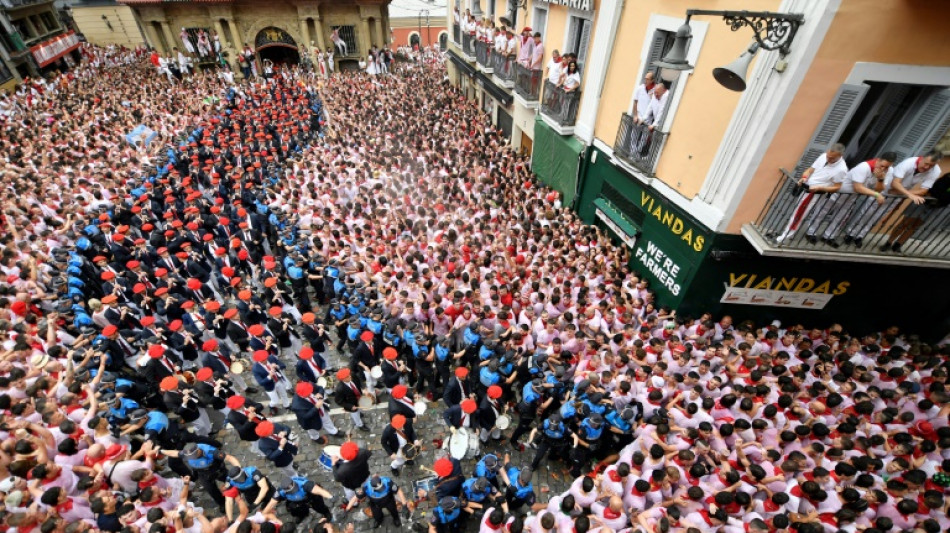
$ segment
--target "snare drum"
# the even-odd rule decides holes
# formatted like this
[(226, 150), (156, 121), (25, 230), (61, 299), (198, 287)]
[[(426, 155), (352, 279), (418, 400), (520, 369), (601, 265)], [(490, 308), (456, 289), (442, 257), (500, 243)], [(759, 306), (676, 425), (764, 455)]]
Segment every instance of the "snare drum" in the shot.
[(328, 383), (327, 378), (321, 376), (321, 377), (318, 378), (316, 382), (317, 386), (318, 386), (326, 390)]
[(319, 462), (324, 469), (329, 471), (332, 470), (332, 457), (338, 457), (340, 453), (340, 446), (325, 446), (323, 449), (319, 458)]
[(235, 375), (244, 373), (245, 368), (243, 363), (239, 361), (234, 361), (230, 366), (230, 372)]
[(446, 446), (452, 458), (459, 460), (465, 459), (468, 454), (470, 444), (469, 433), (465, 428), (460, 428), (445, 441), (444, 448)]
[(383, 372), (381, 366), (377, 365), (377, 366), (372, 367), (370, 371), (370, 376), (374, 379), (378, 379), (382, 378)]
[(359, 408), (366, 409), (372, 407), (375, 403), (375, 397), (371, 394), (365, 393), (359, 398), (358, 403)]
[(504, 415), (500, 415), (496, 418), (495, 427), (499, 430), (505, 430), (509, 427), (511, 422), (510, 417)]
[(413, 408), (414, 411), (417, 416), (423, 416), (427, 410), (427, 403), (423, 400), (419, 400), (414, 403)]

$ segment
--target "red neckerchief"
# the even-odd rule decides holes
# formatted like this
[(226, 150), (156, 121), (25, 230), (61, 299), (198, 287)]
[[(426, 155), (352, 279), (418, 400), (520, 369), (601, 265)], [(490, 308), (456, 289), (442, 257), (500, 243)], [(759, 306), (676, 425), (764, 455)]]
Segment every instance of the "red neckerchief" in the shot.
[(605, 519), (614, 520), (620, 518), (621, 512), (617, 511), (613, 511), (610, 507), (604, 507), (603, 514)]
[(163, 503), (163, 498), (160, 497), (155, 500), (151, 502), (141, 502), (142, 505), (146, 507), (153, 507)]
[(770, 499), (766, 499), (763, 503), (763, 508), (764, 506), (765, 511), (772, 513), (777, 512), (781, 507)]
[(612, 470), (607, 473), (611, 481), (616, 482), (621, 482), (622, 480), (621, 475), (620, 477), (616, 470)]
[(41, 481), (41, 484), (44, 485), (48, 484), (59, 479), (60, 475), (62, 474), (62, 470), (60, 470), (60, 472), (54, 477), (50, 478), (46, 478)]
[(67, 498), (67, 500), (61, 504), (59, 504), (54, 507), (57, 512), (61, 514), (68, 511), (72, 510), (73, 506), (73, 501), (71, 498)]
[(153, 476), (151, 480), (149, 481), (142, 481), (138, 482), (138, 485), (139, 489), (143, 489), (157, 484), (158, 480), (157, 476)]
[(700, 515), (707, 524), (707, 525), (712, 526), (712, 521), (707, 510), (700, 510), (699, 513)]

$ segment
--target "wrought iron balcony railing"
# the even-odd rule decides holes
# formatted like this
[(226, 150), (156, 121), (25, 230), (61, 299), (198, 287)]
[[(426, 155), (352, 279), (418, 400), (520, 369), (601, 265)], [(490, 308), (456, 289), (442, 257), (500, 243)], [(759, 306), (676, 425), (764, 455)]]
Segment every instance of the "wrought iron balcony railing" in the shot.
[(950, 260), (950, 206), (941, 206), (932, 198), (918, 206), (903, 196), (884, 195), (877, 197), (856, 193), (823, 193), (810, 191), (783, 170), (783, 177), (776, 186), (756, 221), (748, 227), (757, 232), (767, 245), (775, 249), (832, 252), (840, 255), (904, 257), (935, 260)]
[(613, 149), (615, 155), (627, 163), (649, 175), (655, 175), (656, 166), (669, 133), (656, 130), (651, 131), (648, 127), (642, 124), (637, 125), (631, 115), (624, 112)]
[(561, 126), (571, 126), (575, 125), (581, 94), (579, 88), (572, 91), (567, 91), (546, 79), (544, 85), (544, 92), (541, 107), (541, 113), (554, 121)]
[(515, 84), (515, 90), (517, 94), (529, 102), (538, 100), (540, 91), (542, 76), (542, 71), (538, 70), (530, 69), (517, 62), (514, 62)]

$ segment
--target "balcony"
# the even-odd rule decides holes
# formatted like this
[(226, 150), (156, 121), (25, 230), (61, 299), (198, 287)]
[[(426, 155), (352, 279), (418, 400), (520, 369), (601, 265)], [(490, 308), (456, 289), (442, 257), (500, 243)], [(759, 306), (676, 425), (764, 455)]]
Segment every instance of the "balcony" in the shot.
[(781, 178), (756, 221), (743, 226), (742, 233), (762, 255), (884, 264), (911, 265), (950, 268), (950, 206), (937, 206), (932, 197), (918, 207), (902, 196), (884, 196), (882, 204), (872, 197), (855, 193), (810, 193), (797, 186), (797, 181), (783, 169)]
[(514, 87), (514, 75), (513, 64), (516, 63), (514, 57), (505, 55), (494, 50), (491, 51), (493, 73), (499, 85), (506, 88), (511, 89)]
[(474, 49), (474, 44), (476, 40), (474, 35), (466, 32), (462, 34), (462, 50), (463, 54), (468, 61), (474, 61), (475, 54)]
[(24, 7), (27, 7), (40, 4), (53, 2), (50, 0), (0, 0), (0, 7), (13, 10)]
[(514, 62), (513, 66), (514, 70), (515, 86), (515, 92), (522, 104), (528, 107), (537, 107), (537, 103), (540, 91), (542, 76), (542, 71), (528, 68), (518, 62)]
[(631, 115), (624, 112), (613, 149), (615, 154), (621, 161), (650, 176), (655, 176), (655, 170), (660, 154), (669, 134), (655, 130), (651, 132), (645, 125), (636, 125)]
[(544, 92), (541, 105), (541, 117), (545, 122), (561, 135), (573, 135), (581, 94), (580, 90), (566, 91), (548, 80), (544, 81)]
[(453, 24), (453, 32), (452, 34), (453, 38), (453, 42), (457, 46), (461, 47), (461, 29), (460, 25), (456, 23), (457, 24)]
[(476, 61), (479, 69), (488, 74), (493, 72), (493, 67), (491, 55), (493, 48), (491, 44), (480, 40), (476, 40), (474, 46)]

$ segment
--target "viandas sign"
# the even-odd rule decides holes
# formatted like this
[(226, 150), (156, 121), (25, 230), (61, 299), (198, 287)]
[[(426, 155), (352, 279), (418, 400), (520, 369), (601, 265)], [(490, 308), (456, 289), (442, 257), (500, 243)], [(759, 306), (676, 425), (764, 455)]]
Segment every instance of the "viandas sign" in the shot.
[[(588, 152), (577, 210), (583, 220), (593, 223), (598, 220), (597, 208), (605, 201), (639, 229), (635, 243), (631, 247), (631, 269), (649, 282), (649, 287), (657, 292), (657, 300), (660, 305), (679, 306), (699, 266), (708, 253), (711, 232), (653, 190), (611, 163), (609, 157), (602, 153), (593, 157), (599, 150), (594, 146)], [(602, 227), (606, 227), (616, 234), (616, 230), (602, 222)], [(622, 235), (617, 235), (625, 243)]]

